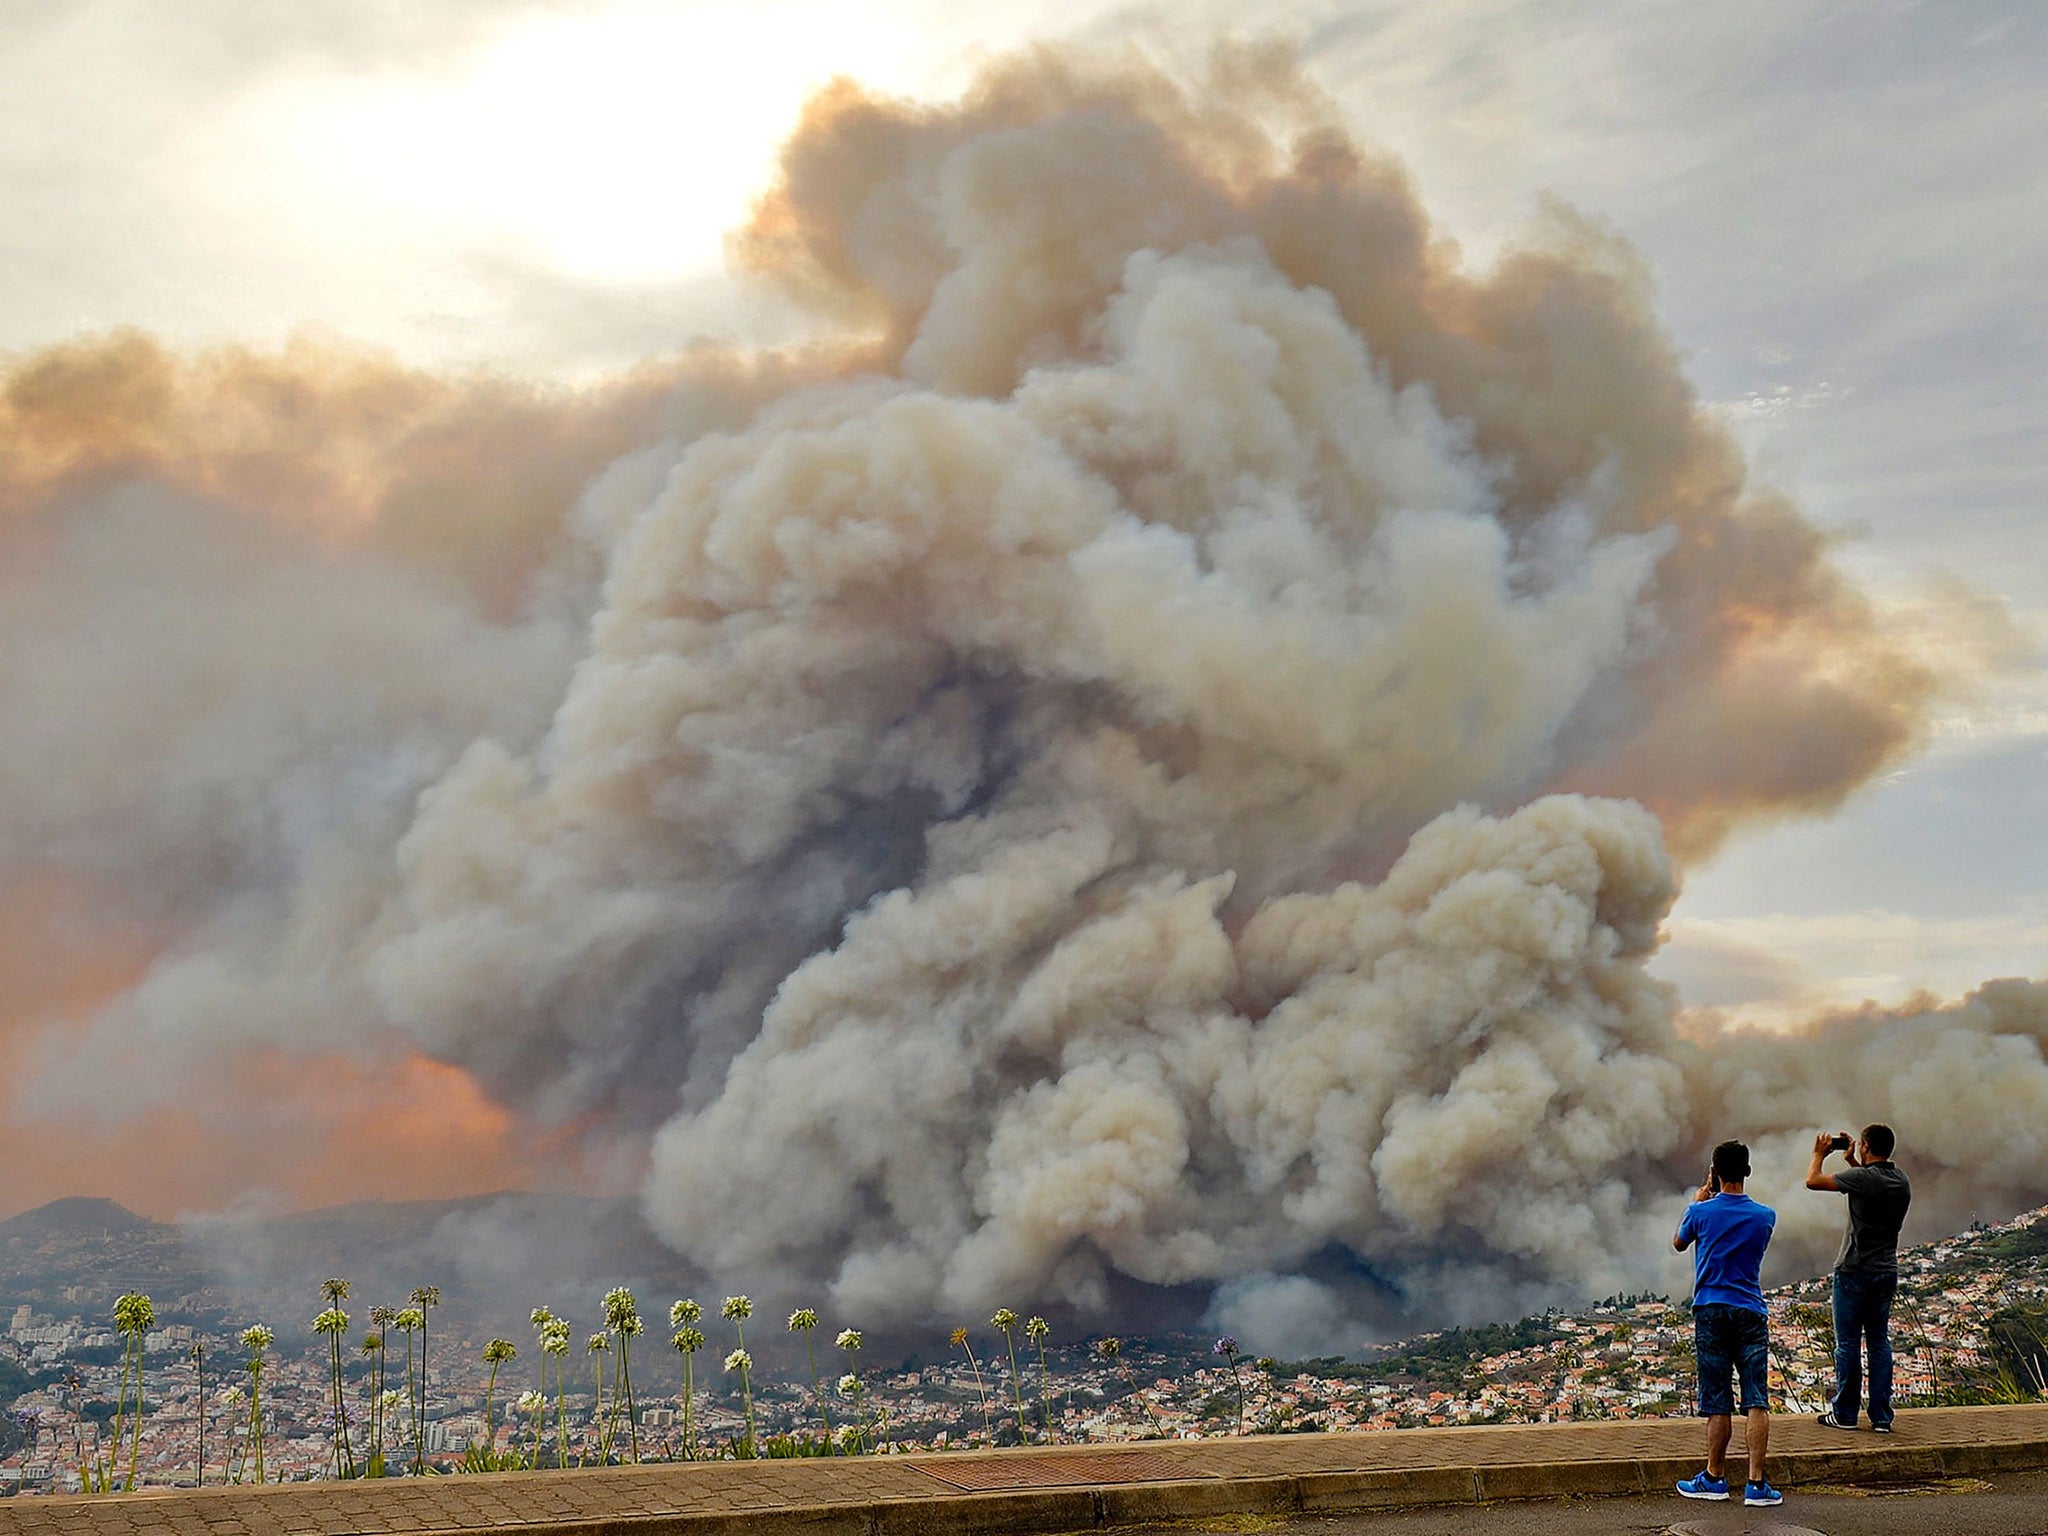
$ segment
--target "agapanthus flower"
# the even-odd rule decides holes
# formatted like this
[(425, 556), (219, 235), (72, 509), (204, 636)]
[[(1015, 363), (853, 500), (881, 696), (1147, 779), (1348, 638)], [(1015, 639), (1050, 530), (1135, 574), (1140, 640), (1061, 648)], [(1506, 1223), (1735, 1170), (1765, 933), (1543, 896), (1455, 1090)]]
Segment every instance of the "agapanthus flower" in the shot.
[(721, 1308), (722, 1316), (734, 1320), (744, 1320), (752, 1315), (752, 1303), (749, 1297), (742, 1295), (726, 1297)]
[(591, 1353), (609, 1351), (609, 1334), (605, 1332), (597, 1332), (589, 1335), (586, 1342), (586, 1350)]
[(275, 1338), (273, 1331), (268, 1327), (259, 1323), (246, 1328), (240, 1335), (240, 1342), (247, 1348), (253, 1351), (265, 1351), (274, 1344)]
[(837, 1336), (835, 1342), (836, 1347), (842, 1350), (857, 1351), (862, 1347), (862, 1334), (857, 1330), (849, 1328), (841, 1331)]
[(606, 1292), (603, 1303), (603, 1312), (607, 1325), (614, 1328), (622, 1327), (628, 1320), (637, 1318), (637, 1302), (631, 1291), (624, 1287), (616, 1287)]
[(393, 1320), (393, 1325), (407, 1332), (417, 1331), (425, 1326), (424, 1312), (419, 1307), (409, 1307), (396, 1313)]
[(749, 1352), (743, 1349), (736, 1349), (726, 1356), (724, 1363), (724, 1369), (729, 1372), (750, 1370), (752, 1362)]
[(348, 1314), (337, 1309), (331, 1308), (317, 1315), (312, 1322), (312, 1331), (322, 1335), (346, 1333), (350, 1324)]
[(819, 1322), (818, 1315), (814, 1309), (804, 1308), (791, 1313), (787, 1326), (790, 1331), (808, 1331), (817, 1327)]
[(384, 1348), (384, 1340), (382, 1334), (377, 1332), (371, 1332), (366, 1334), (359, 1346), (359, 1352), (364, 1355), (374, 1355)]
[(333, 1305), (337, 1305), (341, 1301), (347, 1299), (350, 1293), (350, 1281), (339, 1278), (330, 1278), (323, 1282), (323, 1293)]
[(1120, 1356), (1122, 1346), (1120, 1340), (1114, 1337), (1105, 1337), (1096, 1344), (1096, 1352), (1104, 1359), (1114, 1361)]
[(542, 1326), (540, 1341), (542, 1349), (546, 1352), (558, 1356), (565, 1355), (569, 1350), (571, 1339), (571, 1328), (566, 1320), (554, 1319)]
[(382, 1407), (387, 1414), (393, 1413), (403, 1404), (403, 1392), (399, 1389), (393, 1388), (385, 1391), (381, 1394), (379, 1400)]
[(416, 1308), (424, 1309), (438, 1306), (441, 1301), (441, 1294), (438, 1287), (430, 1286), (423, 1286), (414, 1289), (409, 1298)]
[(152, 1299), (141, 1293), (126, 1293), (118, 1297), (113, 1310), (118, 1332), (125, 1334), (144, 1334), (156, 1325)]
[(493, 1338), (487, 1342), (482, 1355), (483, 1360), (487, 1363), (501, 1363), (516, 1357), (516, 1347), (511, 1341), (501, 1338)]
[(1035, 1340), (1045, 1338), (1049, 1333), (1049, 1326), (1043, 1318), (1038, 1316), (1032, 1316), (1025, 1324), (1025, 1330), (1027, 1337)]
[(218, 1395), (217, 1401), (222, 1404), (230, 1406), (242, 1403), (247, 1400), (247, 1393), (238, 1385), (231, 1385)]
[(951, 1342), (954, 1347), (963, 1347), (967, 1342), (970, 1333), (966, 1327), (956, 1327), (951, 1334)]
[(693, 1299), (684, 1298), (674, 1302), (669, 1310), (669, 1315), (672, 1328), (680, 1327), (687, 1323), (694, 1323), (700, 1320), (702, 1315), (701, 1306)]
[(860, 1391), (860, 1381), (853, 1373), (842, 1374), (837, 1383), (837, 1390), (842, 1396), (853, 1397), (858, 1395)]
[(1236, 1356), (1240, 1351), (1239, 1343), (1234, 1337), (1227, 1334), (1217, 1339), (1213, 1347), (1213, 1353), (1227, 1358)]
[(530, 1315), (530, 1322), (537, 1329), (543, 1329), (554, 1320), (554, 1316), (549, 1308), (545, 1306), (534, 1308)]
[(674, 1348), (680, 1353), (691, 1354), (705, 1346), (706, 1336), (698, 1329), (693, 1326), (684, 1326), (673, 1334), (671, 1341)]
[(387, 1330), (396, 1324), (398, 1314), (391, 1306), (377, 1305), (370, 1309), (370, 1322), (378, 1329)]
[(536, 1412), (543, 1406), (544, 1400), (539, 1392), (529, 1389), (521, 1393), (516, 1404), (518, 1410), (524, 1413), (531, 1413)]
[(991, 1319), (992, 1325), (998, 1329), (1007, 1333), (1015, 1328), (1018, 1320), (1016, 1314), (1010, 1309), (1005, 1307), (998, 1310)]

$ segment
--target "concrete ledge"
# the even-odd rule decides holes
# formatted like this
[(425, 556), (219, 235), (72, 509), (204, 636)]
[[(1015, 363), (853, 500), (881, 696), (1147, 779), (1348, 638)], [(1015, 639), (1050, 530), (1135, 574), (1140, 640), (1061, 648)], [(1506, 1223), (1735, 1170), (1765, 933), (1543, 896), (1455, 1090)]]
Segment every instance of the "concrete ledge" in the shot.
[(1605, 1497), (1644, 1492), (1640, 1464), (1633, 1460), (1590, 1460), (1498, 1465), (1472, 1468), (1477, 1499), (1486, 1502), (1578, 1496)]
[(1236, 1479), (1210, 1479), (1105, 1487), (1095, 1492), (1095, 1525), (1110, 1526), (1226, 1515), (1264, 1514), (1289, 1515), (1301, 1509), (1297, 1479), (1283, 1476)]
[[(1455, 1429), (1148, 1443), (1119, 1450), (1079, 1446), (835, 1461), (731, 1462), (189, 1491), (157, 1489), (116, 1497), (0, 1499), (0, 1536), (675, 1536), (1030, 1536), (1249, 1515), (1294, 1516), (1661, 1493), (1699, 1468), (1703, 1440), (1696, 1420)], [(1839, 1434), (1794, 1417), (1773, 1423), (1772, 1478), (1787, 1486), (1820, 1483), (1901, 1484), (2048, 1467), (2048, 1406), (1915, 1411), (1895, 1437)]]
[(1476, 1469), (1468, 1466), (1447, 1466), (1404, 1471), (1339, 1472), (1303, 1475), (1297, 1479), (1300, 1509), (1305, 1513), (1330, 1513), (1478, 1502)]

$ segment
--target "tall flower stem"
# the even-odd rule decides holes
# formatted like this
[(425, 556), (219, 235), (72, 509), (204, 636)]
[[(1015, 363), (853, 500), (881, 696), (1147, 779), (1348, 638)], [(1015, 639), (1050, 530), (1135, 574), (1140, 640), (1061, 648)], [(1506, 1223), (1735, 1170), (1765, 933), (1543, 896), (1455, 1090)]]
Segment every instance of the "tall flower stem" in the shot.
[(196, 1341), (190, 1346), (189, 1355), (195, 1365), (195, 1411), (197, 1444), (195, 1486), (204, 1486), (206, 1407), (204, 1389), (204, 1358), (203, 1343)]
[(509, 1340), (494, 1338), (487, 1343), (482, 1357), (490, 1367), (484, 1399), (484, 1422), (488, 1443), (488, 1460), (485, 1464), (495, 1469), (496, 1457), (496, 1426), (493, 1420), (493, 1406), (496, 1380), (502, 1363), (516, 1356), (516, 1348)]
[(1014, 1349), (1014, 1333), (1018, 1320), (1014, 1312), (1006, 1307), (998, 1310), (991, 1319), (992, 1325), (998, 1328), (1005, 1336), (1020, 1441), (1029, 1442), (1028, 1421), (1021, 1380)]
[(754, 1458), (758, 1451), (755, 1411), (750, 1382), (751, 1358), (745, 1348), (743, 1326), (745, 1320), (751, 1316), (752, 1304), (750, 1298), (743, 1295), (726, 1297), (722, 1305), (722, 1316), (735, 1323), (737, 1347), (727, 1358), (727, 1370), (738, 1372), (741, 1382), (745, 1435), (740, 1447), (736, 1447), (745, 1460)]
[(347, 1479), (353, 1477), (352, 1452), (348, 1444), (346, 1410), (343, 1387), (341, 1342), (349, 1326), (349, 1317), (333, 1303), (348, 1294), (348, 1281), (330, 1279), (323, 1288), (330, 1305), (312, 1321), (312, 1331), (327, 1338), (329, 1350), (329, 1382), (332, 1417), (330, 1444), (334, 1471), (337, 1478)]
[[(132, 1360), (135, 1395), (135, 1410), (132, 1423), (130, 1460), (125, 1486), (129, 1490), (134, 1489), (139, 1462), (139, 1442), (144, 1403), (143, 1362), (145, 1335), (156, 1325), (153, 1304), (147, 1294), (131, 1293), (117, 1300), (116, 1313), (117, 1326), (127, 1341), (126, 1359)], [(109, 1473), (120, 1452), (121, 1438), (118, 1419), (109, 1462)], [(127, 1370), (124, 1363), (124, 1402)]]
[(543, 1356), (554, 1358), (557, 1395), (557, 1469), (566, 1468), (568, 1441), (566, 1426), (566, 1358), (569, 1352), (571, 1331), (568, 1321), (548, 1315), (538, 1325)]
[(1034, 1316), (1027, 1320), (1025, 1327), (1027, 1335), (1037, 1346), (1041, 1368), (1042, 1423), (1048, 1443), (1056, 1439), (1053, 1424), (1052, 1395), (1045, 1343), (1050, 1328), (1042, 1317)]
[[(597, 1434), (596, 1453), (598, 1465), (608, 1465), (610, 1442), (610, 1422), (606, 1417), (604, 1409), (603, 1360), (609, 1349), (608, 1333), (600, 1332), (589, 1336), (586, 1347), (593, 1361), (594, 1379), (593, 1427)], [(590, 1448), (587, 1443), (583, 1463), (589, 1464)], [(613, 1393), (616, 1399), (616, 1384)]]
[[(854, 1442), (856, 1449), (873, 1450), (873, 1441), (870, 1435), (870, 1422), (867, 1412), (867, 1392), (859, 1374), (858, 1355), (864, 1341), (859, 1329), (843, 1329), (836, 1337), (834, 1345), (846, 1354), (848, 1370), (841, 1380), (841, 1394), (850, 1396), (855, 1403), (856, 1423)], [(854, 1383), (852, 1393), (845, 1392), (847, 1381)], [(882, 1423), (886, 1425), (886, 1411), (882, 1415)], [(886, 1445), (886, 1428), (883, 1441)]]
[(410, 1297), (418, 1322), (420, 1341), (418, 1406), (414, 1418), (416, 1471), (424, 1472), (424, 1424), (426, 1417), (430, 1376), (428, 1360), (429, 1313), (442, 1302), (439, 1287), (425, 1286), (414, 1289)]
[(701, 1319), (702, 1309), (695, 1300), (684, 1298), (672, 1303), (669, 1315), (672, 1331), (671, 1344), (683, 1356), (685, 1379), (683, 1406), (683, 1447), (685, 1459), (696, 1459), (693, 1364), (695, 1353), (706, 1344), (706, 1336), (694, 1325)]
[(992, 1419), (987, 1388), (976, 1358), (972, 1350), (967, 1328), (962, 1327), (954, 1328), (951, 1338), (956, 1347), (960, 1347), (965, 1354), (976, 1383), (984, 1419), (985, 1435), (992, 1446), (993, 1442)]
[(258, 1323), (242, 1331), (241, 1340), (251, 1353), (245, 1367), (250, 1377), (250, 1414), (248, 1444), (253, 1447), (255, 1462), (255, 1480), (260, 1485), (266, 1480), (264, 1459), (265, 1443), (260, 1394), (261, 1379), (266, 1366), (265, 1352), (274, 1342), (274, 1333), (267, 1327)]
[(604, 1315), (607, 1328), (619, 1337), (619, 1360), (614, 1387), (614, 1412), (615, 1416), (622, 1396), (626, 1414), (631, 1457), (636, 1465), (640, 1459), (636, 1404), (633, 1393), (630, 1371), (630, 1341), (644, 1332), (644, 1325), (638, 1313), (636, 1297), (626, 1287), (614, 1287), (604, 1297)]
[(807, 1362), (812, 1380), (814, 1397), (823, 1425), (827, 1454), (836, 1454), (836, 1445), (831, 1418), (816, 1364), (812, 1334), (818, 1325), (818, 1315), (814, 1309), (804, 1308), (791, 1314), (788, 1323), (789, 1330), (801, 1333), (805, 1343)]

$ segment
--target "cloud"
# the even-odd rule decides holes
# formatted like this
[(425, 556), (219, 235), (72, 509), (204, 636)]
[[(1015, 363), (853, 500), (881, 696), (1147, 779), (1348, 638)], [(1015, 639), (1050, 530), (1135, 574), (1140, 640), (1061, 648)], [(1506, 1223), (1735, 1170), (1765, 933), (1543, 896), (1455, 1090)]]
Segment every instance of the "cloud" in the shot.
[[(43, 1107), (142, 1115), (222, 1064), (301, 1053), (311, 1085), (335, 1052), (443, 1063), (520, 1133), (567, 1129), (606, 1165), (640, 1164), (650, 1220), (694, 1267), (763, 1290), (802, 1284), (884, 1322), (1027, 1296), (1087, 1314), (1164, 1306), (1232, 1286), (1224, 1305), (1300, 1333), (1342, 1305), (1376, 1326), (1629, 1287), (1647, 1274), (1697, 1148), (1734, 1119), (1791, 1137), (1813, 1104), (1734, 1095), (1647, 968), (1686, 861), (1756, 819), (1825, 811), (1918, 744), (1941, 680), (1831, 563), (1828, 543), (1785, 498), (1749, 489), (1739, 453), (1685, 380), (1626, 245), (1560, 207), (1494, 268), (1469, 270), (1435, 234), (1400, 165), (1352, 140), (1282, 52), (1226, 48), (1200, 77), (1048, 50), (994, 63), (958, 101), (922, 107), (837, 86), (816, 99), (735, 254), (842, 332), (787, 359), (693, 358), (562, 398), (323, 357), (173, 359), (134, 339), (27, 360), (5, 392), (30, 444), (8, 527), (35, 576), (0, 589), (0, 708), (42, 723), (0, 749), (14, 819), (0, 878), (84, 871), (163, 929), (144, 975), (79, 1018), (44, 1019), (31, 1092)], [(2001, 1002), (1924, 1032), (1929, 1049), (2025, 1064), (2027, 1009)]]

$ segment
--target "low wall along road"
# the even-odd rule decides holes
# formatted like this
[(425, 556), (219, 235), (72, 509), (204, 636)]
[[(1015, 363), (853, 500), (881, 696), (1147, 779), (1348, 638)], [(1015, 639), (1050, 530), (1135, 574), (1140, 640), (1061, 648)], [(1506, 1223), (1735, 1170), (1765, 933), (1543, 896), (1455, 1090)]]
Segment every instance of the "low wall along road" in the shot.
[[(0, 1501), (0, 1536), (407, 1536), (518, 1527), (528, 1536), (901, 1536), (1063, 1532), (1157, 1520), (1406, 1508), (1578, 1495), (1657, 1493), (1700, 1467), (1704, 1435), (1698, 1421), (1657, 1421), (1290, 1436), (869, 1458), (728, 1462), (136, 1493), (102, 1497), (18, 1498)], [(2048, 1466), (2048, 1405), (1921, 1410), (1901, 1415), (1893, 1437), (1826, 1430), (1809, 1417), (1773, 1420), (1771, 1474), (1780, 1485), (1915, 1482)], [(1739, 1424), (1731, 1465), (1742, 1456)]]

